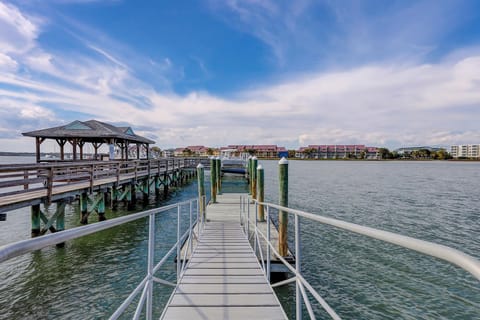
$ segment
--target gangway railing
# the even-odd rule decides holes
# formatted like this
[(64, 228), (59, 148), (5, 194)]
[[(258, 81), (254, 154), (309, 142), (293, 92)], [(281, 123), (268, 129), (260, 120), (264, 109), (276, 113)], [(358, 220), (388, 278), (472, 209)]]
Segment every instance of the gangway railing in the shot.
[[(147, 266), (146, 275), (143, 279), (112, 315), (109, 319), (118, 319), (125, 311), (138, 294), (142, 292), (134, 314), (133, 319), (138, 319), (146, 306), (146, 319), (152, 319), (153, 307), (153, 282), (172, 287), (176, 287), (176, 284), (156, 277), (155, 274), (175, 252), (176, 253), (177, 265), (177, 282), (186, 268), (186, 257), (194, 251), (194, 239), (198, 239), (204, 227), (205, 219), (200, 215), (199, 198), (193, 199), (113, 219), (67, 230), (6, 245), (0, 247), (0, 263), (21, 255), (50, 246), (98, 232), (117, 226), (140, 219), (148, 217), (149, 219), (147, 259)], [(154, 264), (155, 258), (154, 252), (155, 242), (155, 216), (163, 212), (177, 208), (177, 240), (167, 253), (163, 256), (157, 264)], [(182, 208), (188, 207), (189, 212), (188, 216), (189, 222), (189, 228), (181, 235), (181, 216)], [(181, 257), (181, 249), (186, 240), (188, 241), (185, 247), (183, 257)]]
[[(454, 248), (382, 230), (364, 226), (318, 215), (265, 202), (260, 202), (248, 196), (240, 196), (240, 218), (243, 223), (245, 233), (249, 240), (253, 237), (255, 253), (259, 256), (265, 276), (270, 281), (271, 252), (275, 255), (288, 269), (294, 276), (286, 280), (275, 283), (271, 287), (277, 287), (296, 282), (296, 319), (302, 319), (302, 307), (304, 303), (311, 320), (315, 318), (312, 306), (307, 296), (306, 289), (333, 319), (341, 319), (337, 314), (303, 276), (301, 268), (302, 255), (301, 246), (300, 217), (323, 224), (328, 225), (393, 244), (430, 256), (435, 257), (457, 266), (468, 272), (480, 281), (480, 261), (473, 257)], [(282, 211), (294, 216), (295, 265), (293, 266), (281, 255), (272, 243), (270, 235), (271, 209)], [(265, 233), (258, 228), (258, 212), (260, 205), (264, 208), (266, 227)], [(266, 253), (264, 257), (261, 243), (262, 239), (266, 245)], [(254, 203), (255, 211), (250, 213), (250, 203)], [(253, 232), (249, 231), (252, 224)]]

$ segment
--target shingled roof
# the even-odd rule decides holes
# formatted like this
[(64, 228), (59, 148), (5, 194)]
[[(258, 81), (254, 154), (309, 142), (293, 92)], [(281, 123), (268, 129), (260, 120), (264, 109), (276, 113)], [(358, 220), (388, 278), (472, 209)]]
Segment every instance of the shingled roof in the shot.
[(80, 138), (85, 141), (101, 141), (105, 139), (119, 139), (137, 143), (152, 144), (156, 142), (149, 139), (135, 134), (131, 127), (118, 127), (102, 122), (95, 120), (91, 120), (83, 122), (76, 120), (66, 125), (22, 133), (25, 136), (57, 139)]

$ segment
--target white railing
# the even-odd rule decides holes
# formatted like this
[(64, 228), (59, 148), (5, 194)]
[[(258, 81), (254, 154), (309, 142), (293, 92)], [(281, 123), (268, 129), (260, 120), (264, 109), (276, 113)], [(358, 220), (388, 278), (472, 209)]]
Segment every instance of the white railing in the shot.
[[(294, 276), (286, 280), (272, 284), (272, 288), (296, 282), (296, 319), (302, 319), (302, 307), (304, 303), (311, 319), (315, 319), (313, 309), (307, 295), (306, 289), (333, 319), (341, 319), (336, 313), (309, 283), (303, 278), (301, 267), (301, 246), (300, 217), (376, 239), (393, 244), (431, 256), (438, 258), (460, 267), (480, 280), (480, 261), (471, 256), (453, 248), (414, 238), (390, 232), (351, 223), (277, 205), (263, 202), (259, 202), (249, 196), (240, 196), (240, 217), (244, 227), (244, 232), (249, 239), (254, 238), (254, 250), (261, 260), (261, 265), (267, 279), (270, 280), (271, 252), (279, 259)], [(282, 211), (294, 216), (295, 267), (294, 267), (283, 257), (279, 253), (271, 241), (270, 232), (271, 216), (270, 209), (272, 208)], [(263, 205), (265, 212), (266, 234), (258, 228), (258, 215), (259, 205)], [(264, 257), (260, 239), (266, 243), (266, 253)], [(254, 203), (255, 212), (251, 213), (250, 203)], [(255, 229), (250, 233), (250, 225)], [(255, 215), (253, 224), (251, 215)]]
[[(133, 319), (138, 319), (146, 305), (146, 310), (145, 314), (147, 319), (152, 319), (153, 293), (153, 282), (172, 287), (176, 287), (175, 283), (155, 277), (155, 273), (161, 268), (172, 254), (176, 252), (177, 264), (177, 282), (184, 270), (188, 254), (194, 251), (193, 240), (198, 238), (203, 229), (205, 221), (200, 215), (199, 204), (199, 198), (186, 201), (137, 213), (89, 225), (63, 231), (39, 237), (18, 242), (0, 247), (0, 263), (20, 255), (53, 245), (94, 233), (143, 218), (149, 217), (149, 232), (147, 256), (147, 272), (144, 278), (112, 315), (109, 319), (118, 319), (132, 302), (137, 295), (141, 292), (141, 296), (134, 314)], [(177, 241), (165, 255), (160, 260), (156, 265), (154, 265), (155, 225), (155, 216), (157, 214), (177, 208)], [(183, 206), (188, 206), (189, 212), (189, 228), (181, 235), (181, 211)], [(184, 249), (183, 257), (181, 257), (181, 248), (188, 236), (188, 241)]]

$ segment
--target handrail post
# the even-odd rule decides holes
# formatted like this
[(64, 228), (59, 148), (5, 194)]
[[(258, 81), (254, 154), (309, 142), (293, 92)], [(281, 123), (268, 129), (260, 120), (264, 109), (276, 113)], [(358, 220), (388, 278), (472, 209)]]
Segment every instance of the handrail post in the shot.
[(193, 248), (192, 230), (192, 222), (193, 206), (192, 201), (193, 201), (192, 199), (189, 203), (189, 228), (190, 246), (190, 254), (192, 254)]
[(248, 241), (249, 238), (249, 233), (250, 217), (250, 199), (247, 204), (247, 212), (246, 229), (246, 237)]
[[(255, 255), (257, 252), (257, 235), (258, 215), (258, 202), (255, 202), (255, 222), (254, 239), (254, 249)], [(261, 248), (260, 249), (261, 251)]]
[(270, 222), (269, 207), (267, 204), (266, 210), (267, 228), (267, 254), (266, 252), (267, 258), (267, 279), (269, 283), (270, 281), (270, 259), (271, 255), (270, 250)]
[(151, 213), (149, 216), (149, 228), (148, 251), (148, 262), (147, 264), (148, 280), (145, 285), (148, 286), (148, 290), (146, 304), (146, 317), (148, 320), (152, 320), (152, 315), (153, 307), (152, 309), (153, 299), (153, 273), (154, 255), (155, 233), (155, 214)]
[[(295, 257), (296, 255), (295, 263), (296, 275), (301, 275), (301, 240), (300, 223), (299, 216), (295, 213)], [(296, 319), (301, 320), (302, 318), (302, 298), (300, 286), (302, 284), (297, 276), (296, 283)]]
[(181, 252), (180, 237), (180, 222), (181, 210), (181, 206), (182, 205), (178, 204), (177, 209), (177, 284), (179, 283), (180, 273), (180, 256)]

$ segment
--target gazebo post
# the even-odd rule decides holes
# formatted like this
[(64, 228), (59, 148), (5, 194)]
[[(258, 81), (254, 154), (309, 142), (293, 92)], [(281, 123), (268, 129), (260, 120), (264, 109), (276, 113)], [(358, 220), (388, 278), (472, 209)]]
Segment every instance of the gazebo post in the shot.
[(136, 143), (137, 151), (137, 160), (141, 159), (140, 158), (140, 144), (138, 143)]
[(77, 159), (77, 142), (75, 138), (71, 140), (73, 155), (73, 161), (76, 161)]
[(124, 142), (125, 148), (125, 159), (126, 161), (130, 160), (128, 159), (128, 155), (129, 149), (128, 151), (129, 146), (128, 141), (126, 141)]
[(64, 146), (66, 142), (66, 140), (64, 139), (56, 139), (57, 143), (60, 147), (60, 159), (63, 160), (64, 160)]
[(40, 146), (41, 144), (45, 139), (46, 138), (36, 137), (36, 162), (39, 163), (40, 161)]
[(99, 159), (97, 159), (98, 157), (98, 150), (101, 145), (102, 145), (102, 143), (94, 142), (92, 142), (92, 144), (94, 148), (94, 159), (97, 160)]
[(146, 150), (146, 157), (148, 161), (149, 158), (149, 144), (145, 144)]
[(83, 148), (85, 144), (86, 143), (82, 140), (79, 140), (78, 145), (79, 145), (80, 153), (80, 160), (83, 160)]

